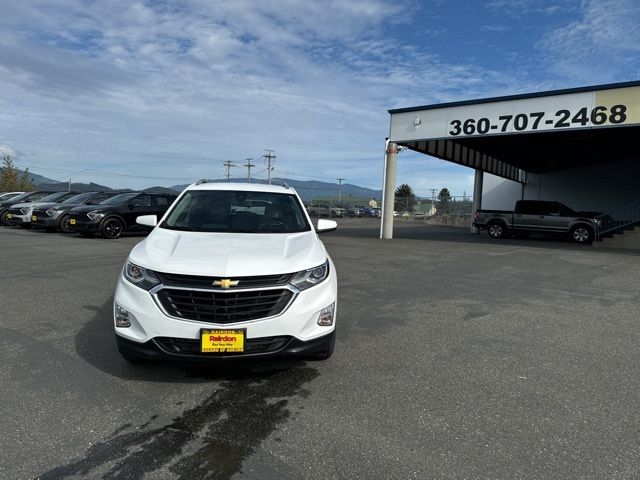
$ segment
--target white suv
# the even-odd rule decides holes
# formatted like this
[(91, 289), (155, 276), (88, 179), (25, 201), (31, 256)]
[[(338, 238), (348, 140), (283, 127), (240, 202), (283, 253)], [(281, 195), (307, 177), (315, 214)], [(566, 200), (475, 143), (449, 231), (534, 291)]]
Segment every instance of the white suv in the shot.
[(160, 220), (154, 215), (137, 217), (139, 224), (155, 227), (147, 238), (133, 248), (119, 278), (114, 299), (114, 325), (119, 352), (129, 361), (159, 358), (202, 360), (221, 360), (285, 355), (319, 359), (329, 358), (334, 350), (337, 291), (337, 279), (334, 265), (316, 232), (336, 230), (336, 222), (321, 219), (314, 229), (300, 199), (294, 190), (286, 186), (210, 182), (201, 180), (184, 191)]

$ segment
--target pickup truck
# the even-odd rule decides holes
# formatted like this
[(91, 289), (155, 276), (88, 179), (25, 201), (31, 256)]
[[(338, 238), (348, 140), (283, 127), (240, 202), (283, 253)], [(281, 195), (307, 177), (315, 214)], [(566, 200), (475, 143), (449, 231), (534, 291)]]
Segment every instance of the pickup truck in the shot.
[(577, 212), (557, 201), (544, 201), (522, 200), (516, 202), (514, 211), (494, 210), (476, 210), (473, 225), (481, 230), (486, 229), (491, 238), (501, 238), (512, 234), (517, 235), (536, 233), (568, 235), (571, 240), (580, 243), (588, 243), (593, 241), (596, 227), (601, 221), (598, 217), (601, 212)]

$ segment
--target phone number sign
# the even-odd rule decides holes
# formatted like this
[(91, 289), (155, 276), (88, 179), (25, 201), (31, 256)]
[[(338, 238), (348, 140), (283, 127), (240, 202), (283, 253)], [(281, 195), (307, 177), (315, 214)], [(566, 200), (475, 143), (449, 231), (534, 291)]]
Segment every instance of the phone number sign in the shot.
[(485, 103), (398, 113), (392, 115), (391, 124), (391, 137), (392, 141), (449, 138), (559, 130), (605, 127), (623, 125), (640, 124), (640, 86), (624, 88)]

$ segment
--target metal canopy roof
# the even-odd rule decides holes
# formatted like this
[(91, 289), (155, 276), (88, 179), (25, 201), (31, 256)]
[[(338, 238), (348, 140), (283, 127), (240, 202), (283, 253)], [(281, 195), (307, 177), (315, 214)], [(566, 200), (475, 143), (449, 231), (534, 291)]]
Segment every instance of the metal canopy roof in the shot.
[(390, 140), (413, 150), (520, 182), (525, 182), (527, 172), (538, 173), (616, 161), (640, 156), (636, 141), (640, 138), (640, 81), (494, 98), (391, 110), (391, 127)]

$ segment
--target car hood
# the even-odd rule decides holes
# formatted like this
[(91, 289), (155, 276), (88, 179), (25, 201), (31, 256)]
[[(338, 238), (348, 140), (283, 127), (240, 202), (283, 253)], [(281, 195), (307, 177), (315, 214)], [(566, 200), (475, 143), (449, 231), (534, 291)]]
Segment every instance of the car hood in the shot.
[(602, 215), (602, 212), (582, 211), (578, 212), (577, 211), (575, 216), (592, 218), (597, 216)]
[(52, 202), (48, 203), (39, 203), (35, 202), (33, 203), (29, 203), (24, 205), (31, 205), (38, 209), (39, 210), (45, 210), (54, 207), (58, 207), (62, 205), (61, 203), (56, 203)]
[(41, 205), (37, 202), (22, 202), (24, 203), (20, 203), (12, 204), (11, 207), (17, 209), (27, 207), (33, 207)]
[(179, 232), (156, 227), (147, 238), (134, 247), (129, 257), (132, 262), (149, 269), (161, 272), (194, 275), (228, 277), (251, 276), (292, 273), (320, 265), (326, 261), (327, 255), (324, 246), (314, 231), (289, 234), (255, 234), (188, 232)]

